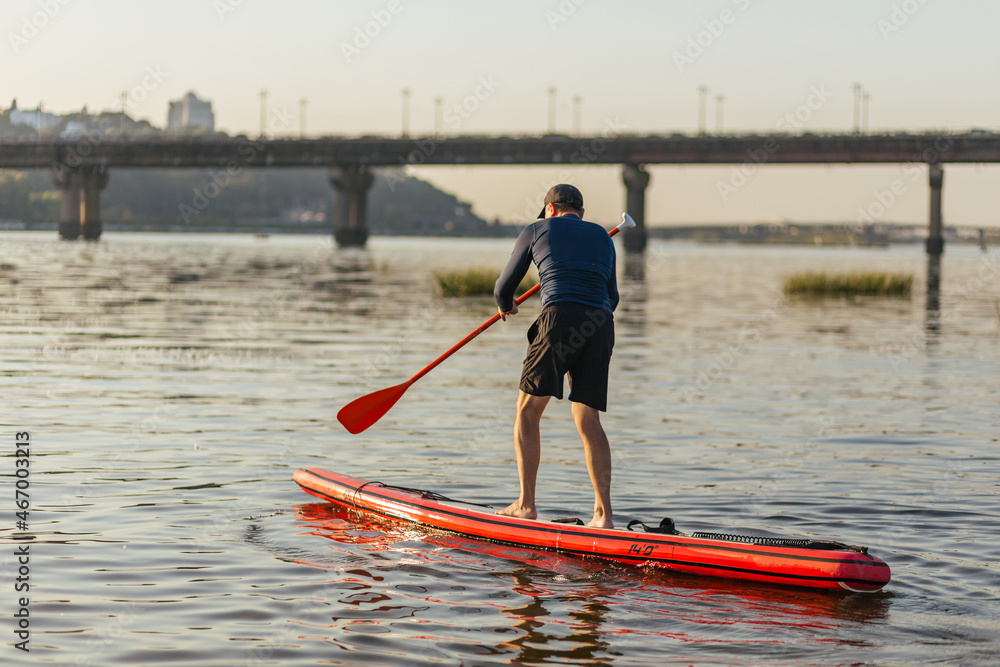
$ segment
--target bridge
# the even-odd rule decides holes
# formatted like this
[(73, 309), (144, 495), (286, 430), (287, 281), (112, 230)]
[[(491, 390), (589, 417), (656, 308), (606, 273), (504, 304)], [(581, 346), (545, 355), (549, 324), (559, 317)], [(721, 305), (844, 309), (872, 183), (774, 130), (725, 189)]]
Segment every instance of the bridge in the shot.
[(731, 164), (748, 174), (767, 164), (927, 164), (931, 192), (927, 252), (939, 256), (943, 249), (941, 205), (944, 163), (1000, 163), (1000, 135), (991, 133), (852, 135), (779, 134), (722, 136), (658, 135), (645, 136), (617, 134), (610, 127), (601, 135), (576, 137), (557, 135), (510, 137), (466, 136), (380, 137), (331, 137), (311, 139), (193, 138), (189, 137), (124, 140), (107, 137), (98, 131), (70, 140), (0, 142), (0, 168), (50, 169), (53, 182), (62, 190), (59, 235), (66, 239), (97, 239), (101, 236), (100, 191), (108, 184), (111, 168), (198, 168), (212, 170), (212, 183), (220, 189), (245, 168), (313, 167), (327, 169), (331, 184), (339, 194), (332, 234), (340, 246), (364, 245), (367, 239), (366, 213), (367, 193), (378, 170), (390, 170), (388, 176), (409, 165), (560, 165), (575, 167), (598, 164), (621, 164), (626, 206), (639, 227), (624, 238), (627, 250), (638, 251), (646, 247), (645, 192), (650, 180), (647, 164)]

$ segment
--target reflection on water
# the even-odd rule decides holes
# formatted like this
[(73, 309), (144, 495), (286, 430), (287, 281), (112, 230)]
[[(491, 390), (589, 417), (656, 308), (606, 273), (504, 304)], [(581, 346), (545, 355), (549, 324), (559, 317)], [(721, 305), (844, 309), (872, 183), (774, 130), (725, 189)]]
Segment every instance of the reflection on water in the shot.
[(507, 574), (516, 584), (512, 590), (519, 595), (530, 598), (529, 602), (519, 606), (501, 610), (511, 619), (514, 628), (523, 633), (515, 639), (501, 642), (496, 648), (516, 652), (515, 662), (521, 664), (543, 663), (551, 660), (571, 664), (609, 664), (613, 654), (610, 642), (604, 639), (603, 626), (610, 607), (600, 601), (600, 596), (596, 593), (588, 597), (576, 595), (565, 595), (560, 601), (561, 605), (575, 608), (567, 613), (566, 628), (559, 623), (546, 623), (546, 617), (552, 615), (545, 607), (546, 601), (553, 597), (552, 593), (543, 590), (534, 584), (531, 570), (524, 568)]
[[(833, 636), (846, 627), (885, 622), (892, 594), (852, 595), (798, 590), (774, 586), (734, 586), (729, 582), (653, 571), (633, 570), (605, 563), (501, 546), (390, 521), (375, 521), (329, 504), (297, 505), (296, 516), (304, 533), (326, 538), (334, 544), (329, 552), (314, 554), (316, 568), (343, 561), (346, 554), (364, 554), (369, 563), (384, 563), (378, 575), (354, 569), (341, 573), (352, 582), (350, 599), (338, 598), (340, 603), (379, 605), (364, 616), (390, 621), (391, 611), (413, 606), (413, 594), (441, 603), (426, 582), (414, 586), (413, 576), (447, 579), (461, 557), (463, 569), (491, 572), (480, 588), (469, 588), (448, 597), (451, 615), (420, 630), (428, 641), (446, 646), (456, 624), (502, 635), (491, 654), (516, 664), (612, 664), (620, 657), (643, 663), (642, 654), (648, 654), (650, 665), (677, 656), (676, 647), (691, 642), (718, 641), (728, 635), (730, 656), (757, 652), (749, 629), (767, 630), (772, 638), (784, 634), (798, 636), (797, 654), (822, 653)], [(855, 638), (844, 642), (847, 647), (862, 649), (869, 643)], [(403, 635), (394, 623), (391, 634), (400, 642)], [(376, 587), (385, 592), (376, 597), (370, 592)]]
[(646, 253), (623, 253), (624, 261), (624, 272), (618, 282), (620, 301), (615, 313), (616, 337), (620, 342), (624, 342), (631, 338), (640, 337), (645, 334), (647, 290), (645, 281), (646, 259)]
[(926, 283), (926, 317), (925, 328), (929, 335), (939, 330), (941, 312), (940, 293), (941, 271), (941, 254), (929, 254), (927, 258)]
[[(432, 664), (700, 664), (991, 663), (999, 649), (1000, 502), (996, 378), (1000, 373), (1000, 255), (956, 247), (943, 258), (937, 304), (932, 299), (796, 302), (781, 295), (783, 276), (802, 269), (908, 271), (922, 279), (929, 266), (921, 248), (854, 249), (705, 246), (652, 242), (645, 255), (619, 255), (620, 304), (609, 411), (602, 419), (613, 443), (615, 522), (672, 516), (681, 528), (831, 538), (867, 545), (893, 567), (893, 581), (881, 596), (832, 595), (614, 567), (587, 560), (506, 548), (402, 526), (366, 522), (311, 504), (290, 479), (295, 468), (317, 466), (484, 503), (509, 502), (518, 490), (511, 446), (513, 395), (536, 302), (483, 335), (419, 382), (377, 425), (352, 437), (335, 422), (336, 410), (357, 396), (408, 378), (496, 311), (490, 299), (443, 300), (435, 296), (431, 272), (445, 266), (503, 266), (511, 247), (506, 240), (374, 239), (366, 251), (337, 251), (326, 238), (113, 234), (96, 244), (60, 244), (46, 234), (0, 233), (0, 328), (5, 426), (32, 434), (33, 570), (33, 650), (67, 664), (233, 663)], [(538, 495), (542, 511), (576, 516), (593, 501), (578, 439), (565, 401), (547, 409)], [(0, 522), (0, 539), (9, 539), (14, 523)], [(0, 558), (4, 582), (11, 564)]]
[(639, 252), (631, 251), (623, 254), (624, 272), (624, 277), (627, 281), (642, 284), (645, 282), (647, 257), (645, 252)]

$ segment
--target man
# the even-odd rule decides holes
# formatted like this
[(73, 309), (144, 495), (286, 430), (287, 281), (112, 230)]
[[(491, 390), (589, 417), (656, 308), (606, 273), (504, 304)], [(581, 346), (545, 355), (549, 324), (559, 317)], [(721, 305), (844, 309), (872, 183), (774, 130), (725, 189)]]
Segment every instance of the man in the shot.
[(606, 411), (609, 363), (614, 343), (613, 312), (618, 303), (615, 248), (604, 228), (584, 220), (583, 196), (575, 186), (562, 184), (550, 188), (538, 220), (520, 233), (510, 259), (495, 286), (495, 297), (502, 319), (519, 311), (512, 295), (533, 261), (540, 276), (542, 312), (528, 331), (529, 346), (523, 366), (515, 419), (514, 438), (520, 485), (519, 499), (496, 514), (533, 519), (537, 517), (535, 490), (540, 454), (539, 422), (550, 397), (563, 398), (563, 376), (569, 373), (572, 414), (584, 446), (586, 462), (595, 494), (594, 516), (587, 526), (613, 528), (610, 498), (611, 459), (609, 442), (600, 422), (600, 411)]

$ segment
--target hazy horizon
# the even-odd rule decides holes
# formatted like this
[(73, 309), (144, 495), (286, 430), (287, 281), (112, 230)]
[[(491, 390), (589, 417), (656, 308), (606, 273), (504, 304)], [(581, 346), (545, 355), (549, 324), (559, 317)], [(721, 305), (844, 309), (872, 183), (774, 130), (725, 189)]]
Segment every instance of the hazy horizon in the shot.
[[(988, 65), (1000, 62), (1000, 46), (993, 37), (1000, 7), (980, 0), (946, 4), (915, 0), (811, 6), (789, 0), (688, 2), (566, 0), (536, 3), (520, 0), (499, 4), (396, 0), (331, 4), (309, 0), (290, 5), (244, 0), (126, 2), (122, 0), (19, 0), (7, 4), (3, 25), (1, 105), (33, 108), (41, 101), (52, 112), (120, 110), (122, 91), (130, 91), (128, 113), (163, 127), (168, 103), (191, 90), (213, 103), (217, 128), (232, 134), (258, 135), (263, 89), (273, 135), (299, 135), (301, 99), (305, 99), (305, 135), (401, 133), (405, 90), (409, 89), (409, 134), (432, 134), (438, 122), (444, 134), (540, 134), (549, 130), (549, 87), (556, 88), (555, 132), (592, 134), (697, 132), (701, 123), (699, 86), (707, 87), (704, 129), (716, 132), (721, 94), (721, 132), (852, 132), (855, 126), (855, 83), (869, 93), (867, 132), (997, 130), (1000, 92), (983, 79)], [(646, 218), (653, 224), (740, 222), (771, 216), (803, 222), (854, 220), (897, 181), (904, 187), (880, 221), (914, 225), (927, 221), (927, 177), (906, 166), (819, 166), (765, 166), (728, 198), (718, 186), (732, 179), (732, 167), (652, 166)], [(526, 220), (526, 204), (556, 180), (571, 180), (583, 190), (590, 219), (618, 219), (625, 198), (619, 167), (595, 166), (566, 171), (560, 167), (427, 167), (411, 172), (470, 203), (484, 219)], [(945, 166), (944, 212), (946, 224), (1000, 226), (990, 195), (1000, 184), (1000, 169), (993, 165)]]

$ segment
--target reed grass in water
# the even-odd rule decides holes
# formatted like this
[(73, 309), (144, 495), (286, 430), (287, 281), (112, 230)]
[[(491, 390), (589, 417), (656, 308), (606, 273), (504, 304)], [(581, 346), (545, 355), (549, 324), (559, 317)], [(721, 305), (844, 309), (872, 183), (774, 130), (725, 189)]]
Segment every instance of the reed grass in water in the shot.
[[(435, 272), (434, 276), (443, 296), (450, 297), (493, 296), (496, 281), (502, 271), (481, 267)], [(529, 273), (521, 282), (515, 291), (515, 296), (519, 296), (532, 287), (537, 283), (537, 279)]]
[(909, 297), (912, 289), (913, 276), (909, 274), (872, 271), (860, 271), (837, 274), (830, 274), (823, 272), (806, 271), (790, 275), (786, 278), (784, 286), (785, 294), (790, 296), (829, 297), (879, 296), (896, 297)]

